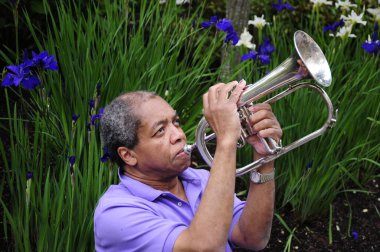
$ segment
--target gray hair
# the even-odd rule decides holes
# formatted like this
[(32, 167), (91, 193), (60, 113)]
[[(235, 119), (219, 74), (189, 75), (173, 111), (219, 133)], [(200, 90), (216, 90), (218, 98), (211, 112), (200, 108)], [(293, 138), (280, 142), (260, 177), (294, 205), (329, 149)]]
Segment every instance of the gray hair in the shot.
[(126, 147), (132, 150), (138, 143), (138, 136), (137, 132), (141, 124), (139, 116), (135, 113), (135, 109), (142, 103), (147, 100), (159, 96), (155, 93), (146, 91), (136, 91), (123, 94), (114, 99), (110, 104), (105, 107), (103, 114), (100, 120), (100, 132), (103, 143), (110, 155), (111, 161), (117, 163), (122, 168), (124, 167), (125, 163), (118, 154), (117, 149), (120, 147)]

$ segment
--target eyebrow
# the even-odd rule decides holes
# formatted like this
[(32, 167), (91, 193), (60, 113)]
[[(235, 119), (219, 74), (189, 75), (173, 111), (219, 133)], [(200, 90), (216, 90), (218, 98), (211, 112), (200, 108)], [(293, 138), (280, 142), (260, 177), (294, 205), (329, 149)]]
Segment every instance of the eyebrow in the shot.
[[(155, 122), (151, 128), (152, 131), (154, 131), (158, 126), (166, 124), (169, 121), (166, 119), (162, 120), (161, 120), (157, 122)], [(174, 112), (176, 113), (172, 116), (172, 120), (173, 120), (179, 117), (177, 111)]]

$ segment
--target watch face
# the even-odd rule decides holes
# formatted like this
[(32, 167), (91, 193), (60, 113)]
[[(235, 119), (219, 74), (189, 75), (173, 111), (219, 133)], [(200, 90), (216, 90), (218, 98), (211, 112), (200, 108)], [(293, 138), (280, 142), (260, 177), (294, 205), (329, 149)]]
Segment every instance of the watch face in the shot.
[(260, 174), (256, 172), (252, 172), (251, 177), (252, 182), (257, 183), (261, 182), (260, 181)]

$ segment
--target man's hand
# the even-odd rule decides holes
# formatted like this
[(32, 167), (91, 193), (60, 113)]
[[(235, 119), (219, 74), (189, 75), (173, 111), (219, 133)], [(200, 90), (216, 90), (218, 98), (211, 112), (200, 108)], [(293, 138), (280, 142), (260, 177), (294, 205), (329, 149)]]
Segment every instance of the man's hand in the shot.
[(204, 116), (205, 116), (209, 125), (217, 135), (218, 143), (226, 142), (235, 144), (239, 138), (241, 133), (241, 128), (239, 116), (237, 109), (237, 104), (245, 87), (245, 82), (238, 83), (236, 80), (227, 84), (220, 83), (211, 87), (207, 93), (203, 95)]
[(264, 104), (257, 104), (252, 106), (248, 108), (252, 114), (249, 119), (252, 129), (257, 133), (247, 138), (246, 141), (253, 146), (256, 152), (257, 156), (264, 156), (269, 154), (261, 141), (258, 136), (265, 138), (271, 138), (278, 143), (282, 136), (282, 130), (280, 125), (272, 111), (270, 104), (262, 103)]

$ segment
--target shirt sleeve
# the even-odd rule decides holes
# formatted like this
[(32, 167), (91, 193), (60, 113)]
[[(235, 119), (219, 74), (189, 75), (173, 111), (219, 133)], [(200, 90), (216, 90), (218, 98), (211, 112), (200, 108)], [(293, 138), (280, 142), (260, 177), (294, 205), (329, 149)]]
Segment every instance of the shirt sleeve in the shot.
[(148, 206), (141, 203), (133, 204), (120, 204), (114, 205), (99, 207), (95, 213), (94, 223), (95, 241), (96, 251), (172, 251), (175, 242), (179, 235), (187, 226), (181, 223), (164, 218), (155, 214), (155, 211)]

